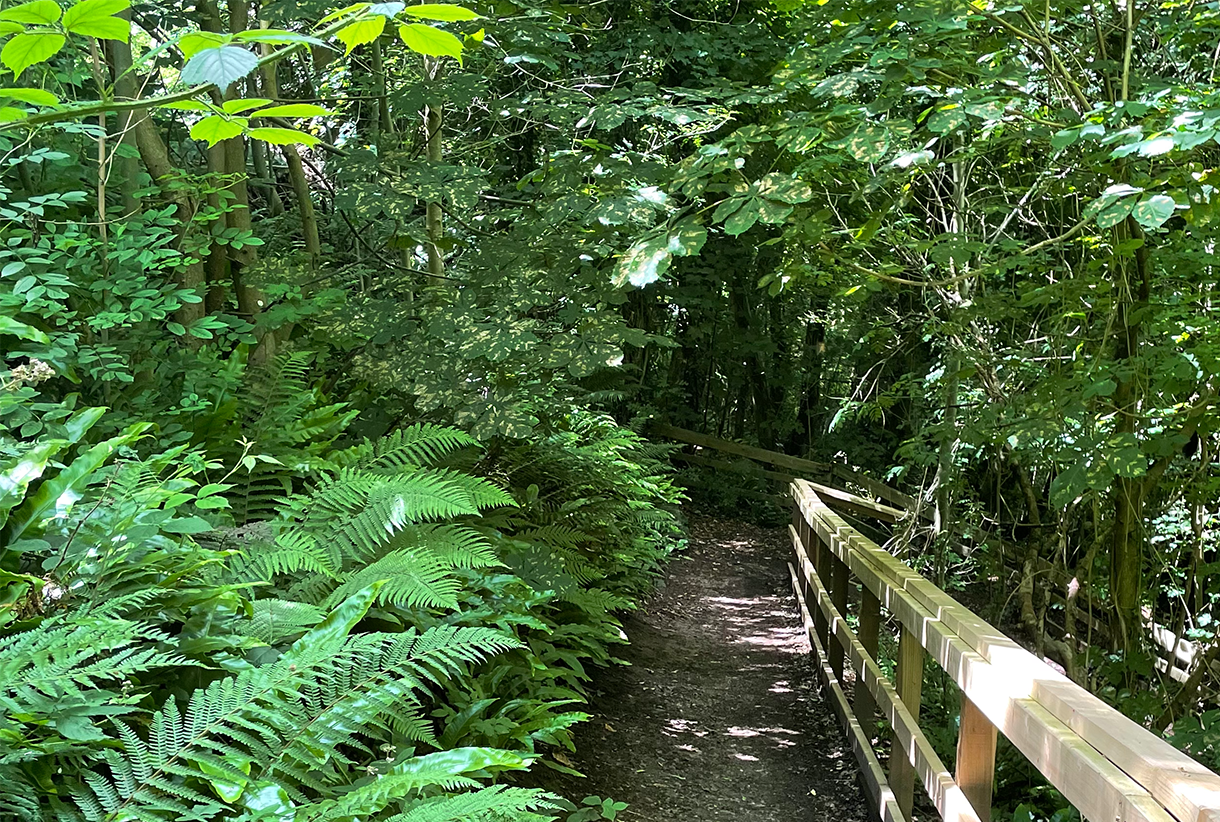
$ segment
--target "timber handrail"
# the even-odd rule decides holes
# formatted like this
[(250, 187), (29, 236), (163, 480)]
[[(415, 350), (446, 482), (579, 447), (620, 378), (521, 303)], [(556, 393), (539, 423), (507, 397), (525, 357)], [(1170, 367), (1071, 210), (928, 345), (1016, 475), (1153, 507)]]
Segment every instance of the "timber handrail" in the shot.
[[(918, 778), (942, 817), (953, 822), (989, 822), (997, 732), (1004, 735), (1090, 822), (1220, 822), (1220, 777), (1054, 670), (846, 523), (812, 483), (798, 478), (791, 483), (795, 561), (791, 567), (797, 597), (828, 693), (859, 762), (863, 777), (882, 821), (903, 822), (911, 819), (914, 781)], [(955, 773), (950, 773), (933, 749), (918, 723), (924, 662), (929, 655), (963, 691)], [(899, 625), (895, 682), (886, 679), (877, 661), (882, 605)], [(893, 738), (888, 774), (873, 747), (878, 709), (892, 730)], [(847, 659), (856, 673), (849, 700), (844, 668)], [(854, 615), (848, 608), (857, 581), (860, 587)], [(855, 616), (856, 630), (849, 628), (849, 616)]]
[[(837, 479), (854, 485), (885, 502), (875, 503), (846, 491), (823, 485), (818, 487), (824, 492), (833, 492), (834, 499), (842, 501), (850, 497), (855, 504), (863, 503), (869, 510), (858, 512), (892, 523), (918, 507), (914, 498), (844, 465), (818, 462), (714, 437), (652, 420), (647, 429), (649, 434), (698, 447), (738, 456), (808, 476), (818, 476), (829, 482)], [(709, 460), (693, 455), (675, 455), (676, 458), (720, 468), (730, 469), (732, 464)], [(763, 469), (762, 474), (772, 479), (788, 482), (794, 478), (790, 475)]]

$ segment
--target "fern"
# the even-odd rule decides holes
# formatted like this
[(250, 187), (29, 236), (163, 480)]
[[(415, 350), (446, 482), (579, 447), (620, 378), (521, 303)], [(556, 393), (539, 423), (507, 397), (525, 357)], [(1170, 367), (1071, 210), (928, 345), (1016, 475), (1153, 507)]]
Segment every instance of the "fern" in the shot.
[(147, 739), (123, 721), (114, 722), (123, 749), (103, 752), (106, 771), (90, 771), (83, 774), (91, 792), (78, 801), (85, 818), (97, 822), (122, 818), (146, 820), (210, 819), (224, 810), (208, 793), (281, 796), (285, 805), (309, 803), (334, 792), (350, 777), (348, 751), (367, 749), (363, 740), (385, 728), (418, 739), (430, 738), (430, 730), (417, 713), (417, 693), (517, 643), (493, 630), (474, 628), (441, 628), (419, 634), (412, 630), (398, 635), (369, 634), (348, 638), (347, 634), (364, 614), (375, 594), (375, 586), (348, 599), (274, 662), (215, 682), (191, 696), (184, 715), (172, 699), (153, 715)]
[(553, 803), (547, 795), (540, 790), (509, 787), (498, 785), (479, 791), (447, 797), (435, 797), (421, 800), (406, 812), (390, 817), (386, 822), (492, 822), (496, 820), (511, 819), (517, 822), (525, 822), (552, 818), (551, 814), (539, 815), (531, 812), (559, 810), (559, 806)]
[(479, 445), (477, 440), (465, 433), (455, 429), (423, 423), (419, 423), (397, 431), (377, 441), (367, 441), (360, 445), (338, 452), (330, 457), (331, 462), (338, 467), (358, 467), (370, 470), (385, 471), (399, 471), (411, 467), (426, 467), (434, 465), (447, 455), (462, 448)]
[(122, 680), (158, 668), (188, 664), (184, 659), (143, 645), (152, 645), (166, 637), (126, 619), (73, 616), (70, 621), (48, 621), (33, 629), (0, 639), (0, 703), (14, 713), (52, 715), (63, 703), (102, 704), (112, 695), (101, 688), (102, 683)]

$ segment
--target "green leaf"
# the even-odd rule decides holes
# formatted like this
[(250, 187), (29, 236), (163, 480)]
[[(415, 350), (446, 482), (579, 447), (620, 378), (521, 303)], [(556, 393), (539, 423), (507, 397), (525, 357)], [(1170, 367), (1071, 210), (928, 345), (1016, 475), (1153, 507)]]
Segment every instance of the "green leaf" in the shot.
[(1116, 381), (1110, 378), (1106, 378), (1092, 384), (1083, 391), (1082, 398), (1086, 400), (1096, 396), (1111, 396), (1117, 387)]
[(1131, 210), (1131, 214), (1139, 224), (1146, 228), (1153, 229), (1158, 228), (1162, 225), (1173, 215), (1176, 204), (1172, 197), (1162, 194), (1158, 194), (1145, 197)]
[(1096, 221), (1099, 228), (1106, 229), (1119, 224), (1130, 214), (1134, 203), (1133, 198), (1124, 198), (1105, 207), (1096, 215)]
[(1050, 485), (1050, 504), (1056, 508), (1061, 508), (1069, 504), (1088, 488), (1088, 484), (1083, 463), (1078, 463), (1055, 476)]
[(241, 113), (270, 104), (272, 100), (264, 98), (243, 98), (230, 100), (223, 102), (221, 108), (225, 113), (234, 114)]
[(322, 39), (288, 31), (267, 29), (253, 29), (233, 34), (233, 39), (240, 42), (250, 42), (267, 43), (275, 45), (300, 44), (307, 44), (320, 47), (330, 48)]
[(212, 84), (225, 92), (231, 84), (253, 72), (258, 67), (258, 58), (253, 52), (240, 47), (227, 45), (203, 50), (191, 57), (182, 71), (181, 80), (188, 85)]
[(318, 144), (320, 139), (307, 133), (291, 129), (281, 128), (264, 127), (250, 129), (247, 133), (250, 138), (277, 145), (293, 145), (300, 144), (311, 146)]
[(14, 77), (18, 77), (29, 66), (44, 62), (49, 59), (61, 50), (66, 41), (64, 35), (48, 32), (18, 34), (8, 41), (0, 52), (0, 63), (14, 72)]
[(0, 528), (6, 523), (10, 511), (24, 500), (29, 484), (42, 476), (48, 461), (70, 444), (67, 440), (48, 440), (37, 445), (29, 451), (0, 468)]
[(246, 121), (241, 118), (229, 119), (219, 115), (212, 115), (201, 120), (192, 126), (189, 133), (192, 139), (206, 141), (210, 147), (224, 140), (239, 136), (243, 133)]
[(313, 104), (299, 103), (275, 106), (255, 112), (254, 116), (261, 117), (284, 117), (289, 118), (312, 117), (329, 115), (334, 113), (324, 107)]
[(63, 14), (62, 25), (71, 33), (103, 39), (127, 42), (130, 36), (130, 22), (113, 15), (130, 8), (130, 0), (84, 0), (70, 8)]
[(724, 224), (725, 231), (732, 236), (738, 236), (748, 230), (758, 221), (760, 214), (760, 206), (765, 202), (757, 198), (750, 198), (740, 209), (727, 218)]
[(140, 423), (130, 427), (122, 434), (95, 445), (76, 458), (54, 477), (43, 482), (38, 489), (14, 514), (5, 534), (7, 543), (21, 538), (48, 519), (66, 516), (85, 488), (94, 478), (96, 473), (120, 447), (134, 441), (152, 426), (148, 423)]
[(52, 25), (59, 21), (62, 12), (60, 6), (52, 0), (33, 0), (35, 1), (21, 4), (0, 12), (0, 20), (33, 25)]
[(8, 316), (0, 315), (0, 334), (7, 334), (45, 345), (50, 345), (50, 339), (47, 334), (34, 327)]
[(1075, 143), (1081, 137), (1081, 132), (1079, 127), (1074, 127), (1061, 130), (1055, 133), (1051, 139), (1051, 145), (1054, 150), (1059, 151)]
[(462, 43), (455, 35), (425, 24), (413, 23), (400, 26), (399, 31), (400, 36), (405, 45), (413, 51), (424, 55), (440, 57), (445, 56), (453, 57), (460, 65), (462, 61)]
[(854, 158), (863, 162), (875, 162), (881, 160), (889, 150), (889, 131), (883, 127), (874, 125), (864, 125), (857, 128), (855, 132), (843, 139), (830, 144), (835, 147), (842, 147)]
[(470, 10), (457, 5), (445, 4), (422, 4), (408, 6), (404, 9), (406, 14), (419, 18), (450, 22), (480, 19), (480, 15)]
[(335, 608), (324, 620), (295, 642), (284, 654), (281, 660), (288, 661), (307, 655), (322, 653), (327, 648), (339, 648), (351, 631), (364, 617), (373, 603), (384, 582), (379, 581), (350, 596)]
[(336, 37), (345, 44), (348, 55), (358, 46), (375, 41), (384, 31), (386, 18), (382, 16), (375, 16), (366, 19), (360, 20), (347, 26), (336, 33)]
[(208, 49), (215, 48), (228, 44), (232, 38), (228, 35), (217, 33), (203, 31), (186, 34), (177, 41), (178, 47), (188, 60), (197, 54)]
[(668, 267), (673, 256), (690, 256), (698, 253), (706, 242), (707, 231), (692, 219), (688, 218), (681, 221), (666, 233), (649, 235), (632, 246), (620, 259), (613, 278), (614, 285), (621, 287), (628, 283), (637, 287), (643, 287), (659, 279)]
[(928, 119), (928, 129), (937, 134), (947, 134), (966, 124), (968, 118), (964, 109), (955, 105), (938, 110)]
[(0, 96), (19, 101), (41, 106), (50, 106), (59, 104), (59, 99), (53, 94), (44, 90), (35, 88), (0, 88)]

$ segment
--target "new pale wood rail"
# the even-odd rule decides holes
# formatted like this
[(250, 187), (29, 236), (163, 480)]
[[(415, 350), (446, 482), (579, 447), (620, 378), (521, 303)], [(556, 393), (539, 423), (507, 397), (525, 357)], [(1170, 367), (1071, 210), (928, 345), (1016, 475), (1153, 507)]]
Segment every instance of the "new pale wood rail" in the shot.
[[(915, 783), (920, 783), (943, 818), (952, 822), (990, 822), (997, 733), (1002, 734), (1091, 822), (1220, 822), (1220, 777), (1052, 669), (846, 523), (814, 484), (800, 479), (792, 481), (793, 523), (789, 528), (796, 556), (791, 566), (794, 588), (829, 698), (847, 734), (878, 815), (886, 822), (911, 820)], [(918, 725), (924, 666), (929, 658), (943, 669), (963, 693), (955, 771), (950, 773)], [(878, 664), (878, 644), (886, 613), (898, 627), (895, 675), (891, 683)], [(889, 725), (893, 745), (886, 768), (874, 747), (881, 717)], [(848, 661), (855, 680), (844, 677)]]

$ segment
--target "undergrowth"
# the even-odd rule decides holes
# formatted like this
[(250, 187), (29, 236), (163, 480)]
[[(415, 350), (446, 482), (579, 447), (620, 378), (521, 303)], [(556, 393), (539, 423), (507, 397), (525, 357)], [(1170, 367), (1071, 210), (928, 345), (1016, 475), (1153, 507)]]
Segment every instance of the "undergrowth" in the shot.
[(614, 662), (613, 647), (624, 641), (617, 614), (634, 607), (683, 538), (663, 452), (607, 418), (575, 409), (535, 438), (481, 443), (458, 429), (420, 422), (376, 440), (336, 445), (354, 414), (306, 385), (299, 362), (289, 357), (252, 376), (232, 403), (218, 403), (202, 430), (225, 433), (167, 447), (143, 424), (88, 442), (101, 410), (8, 395), (9, 407), (40, 423), (33, 437), (4, 436), (0, 480), (0, 816), (24, 821), (149, 822), (156, 820), (521, 820), (614, 818), (622, 804), (600, 799), (582, 806), (512, 782), (509, 776), (537, 763), (570, 771), (554, 754), (571, 750), (593, 668)]

